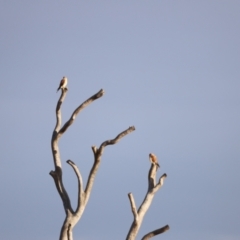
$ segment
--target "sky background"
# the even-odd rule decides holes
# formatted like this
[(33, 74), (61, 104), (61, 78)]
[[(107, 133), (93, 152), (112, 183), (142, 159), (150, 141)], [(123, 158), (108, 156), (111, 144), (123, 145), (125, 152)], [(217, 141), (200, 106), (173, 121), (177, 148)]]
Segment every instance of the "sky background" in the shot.
[(55, 125), (55, 107), (60, 94), (56, 90), (62, 77), (68, 76), (68, 93), (62, 108), (62, 117), (64, 123), (76, 107), (103, 87), (106, 94), (83, 111), (60, 140), (64, 183), (75, 209), (77, 198), (77, 182), (75, 174), (65, 161), (70, 159), (78, 165), (85, 184), (93, 161), (91, 145), (99, 146), (105, 140), (114, 138), (117, 134), (133, 125), (137, 129), (115, 145), (106, 147), (90, 198), (82, 218), (74, 229), (74, 240), (120, 240), (125, 239), (133, 219), (127, 194), (132, 192), (139, 207), (147, 191), (147, 176), (150, 166), (148, 155), (151, 151), (157, 155), (161, 166), (158, 177), (164, 173), (168, 175), (163, 187), (156, 193), (152, 204), (145, 217), (137, 239), (152, 230), (169, 224), (171, 230), (153, 239), (176, 240), (240, 240), (240, 186), (240, 127), (239, 98), (240, 78), (240, 2), (236, 0), (169, 1), (165, 0), (137, 1), (128, 0), (114, 1), (105, 0), (99, 1), (58, 1), (2, 0), (0, 11), (0, 63), (1, 67), (0, 96), (1, 125), (0, 132), (0, 239), (49, 240), (58, 239), (65, 214), (61, 201), (49, 172), (54, 169), (50, 146), (51, 135)]

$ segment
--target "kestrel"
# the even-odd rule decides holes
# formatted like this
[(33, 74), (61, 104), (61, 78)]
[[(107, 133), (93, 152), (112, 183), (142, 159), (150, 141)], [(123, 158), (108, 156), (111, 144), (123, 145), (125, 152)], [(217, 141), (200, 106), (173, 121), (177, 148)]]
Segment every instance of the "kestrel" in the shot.
[(149, 154), (149, 159), (151, 163), (155, 164), (156, 166), (160, 168), (160, 164), (159, 166), (156, 155), (152, 153)]
[(58, 90), (66, 88), (68, 80), (67, 81), (67, 77), (64, 76), (60, 82), (59, 86), (57, 90), (58, 92)]

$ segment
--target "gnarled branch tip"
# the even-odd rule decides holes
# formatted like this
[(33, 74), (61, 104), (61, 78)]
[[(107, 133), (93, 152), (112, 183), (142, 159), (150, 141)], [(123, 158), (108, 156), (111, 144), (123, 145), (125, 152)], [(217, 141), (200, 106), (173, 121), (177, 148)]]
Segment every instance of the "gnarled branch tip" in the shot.
[(132, 131), (136, 130), (135, 126), (131, 126), (128, 128), (134, 130)]
[(69, 160), (66, 161), (67, 163), (71, 165), (75, 165), (75, 163), (69, 159)]

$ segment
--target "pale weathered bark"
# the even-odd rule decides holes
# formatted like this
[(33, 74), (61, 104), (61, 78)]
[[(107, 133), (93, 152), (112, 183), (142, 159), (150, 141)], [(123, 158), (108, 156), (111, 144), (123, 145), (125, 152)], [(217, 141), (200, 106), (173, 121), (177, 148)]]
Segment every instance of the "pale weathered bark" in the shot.
[(67, 92), (67, 88), (64, 88), (57, 104), (56, 111), (56, 125), (53, 132), (52, 136), (51, 145), (53, 157), (55, 168), (55, 170), (50, 172), (50, 174), (53, 178), (57, 189), (60, 196), (61, 197), (66, 215), (66, 217), (62, 227), (59, 239), (62, 240), (73, 240), (73, 235), (72, 231), (74, 227), (81, 217), (88, 202), (93, 185), (96, 173), (99, 167), (104, 148), (108, 145), (111, 145), (116, 143), (123, 137), (136, 129), (133, 126), (129, 128), (121, 133), (115, 138), (111, 140), (108, 140), (102, 143), (99, 148), (93, 145), (92, 149), (94, 156), (94, 162), (91, 170), (89, 174), (87, 183), (85, 189), (83, 187), (83, 183), (82, 178), (80, 172), (78, 168), (73, 161), (69, 160), (67, 162), (73, 169), (77, 177), (78, 185), (78, 198), (77, 207), (75, 211), (72, 208), (70, 199), (67, 192), (64, 187), (62, 180), (62, 171), (60, 153), (58, 145), (58, 141), (63, 134), (71, 125), (74, 121), (76, 117), (79, 113), (82, 110), (95, 100), (103, 96), (104, 92), (105, 91), (101, 90), (88, 99), (78, 107), (75, 110), (68, 121), (61, 127), (61, 106), (65, 98)]
[[(129, 193), (128, 195), (134, 219), (127, 236), (126, 240), (135, 240), (145, 215), (151, 204), (154, 196), (157, 191), (162, 187), (164, 180), (167, 176), (166, 174), (163, 174), (160, 178), (158, 182), (156, 184), (156, 174), (158, 167), (156, 164), (152, 163), (149, 171), (148, 178), (148, 190), (144, 199), (141, 205), (138, 210), (137, 210), (134, 199), (132, 193)], [(156, 235), (166, 231), (170, 228), (166, 225), (163, 232), (163, 228), (159, 229), (158, 229), (147, 234), (142, 238), (142, 240), (146, 240)]]
[(167, 225), (163, 227), (155, 230), (151, 232), (150, 232), (143, 237), (142, 240), (147, 240), (159, 234), (163, 233), (171, 228)]

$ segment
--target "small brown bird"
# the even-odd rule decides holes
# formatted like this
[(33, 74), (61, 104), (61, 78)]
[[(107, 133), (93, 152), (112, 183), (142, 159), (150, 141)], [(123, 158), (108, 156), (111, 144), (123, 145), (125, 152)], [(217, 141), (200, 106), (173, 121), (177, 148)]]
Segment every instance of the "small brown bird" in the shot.
[(160, 164), (159, 166), (156, 155), (152, 153), (151, 154), (150, 152), (149, 157), (150, 162), (156, 165), (158, 165), (156, 166), (160, 168)]
[(57, 90), (58, 92), (61, 88), (62, 89), (66, 88), (68, 80), (67, 81), (67, 77), (64, 76), (60, 82), (59, 86)]

